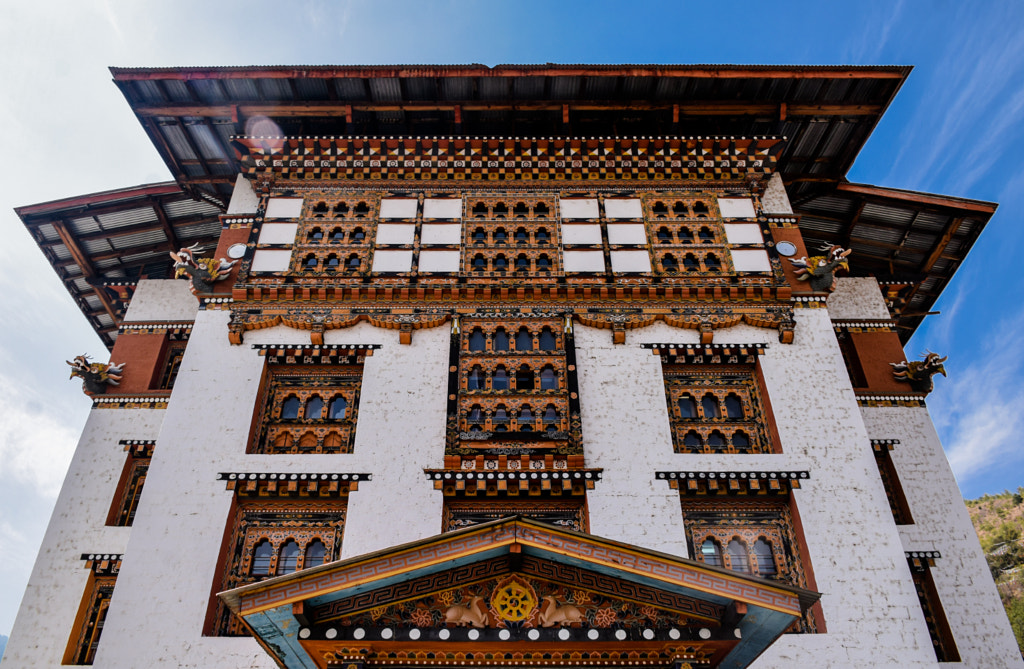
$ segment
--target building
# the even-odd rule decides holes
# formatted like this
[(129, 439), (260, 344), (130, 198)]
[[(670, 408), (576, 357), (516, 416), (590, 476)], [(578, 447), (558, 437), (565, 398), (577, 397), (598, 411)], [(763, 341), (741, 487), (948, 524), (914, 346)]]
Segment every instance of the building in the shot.
[(74, 361), (94, 405), (41, 549), (4, 659), (4, 667), (98, 666), (259, 667), (683, 667), (1023, 666), (924, 401), (943, 359), (905, 362), (903, 347), (996, 209), (988, 203), (847, 182), (845, 173), (910, 71), (904, 67), (472, 66), (114, 69), (112, 75), (176, 180), (21, 208), (19, 214), (111, 351), (111, 364)]

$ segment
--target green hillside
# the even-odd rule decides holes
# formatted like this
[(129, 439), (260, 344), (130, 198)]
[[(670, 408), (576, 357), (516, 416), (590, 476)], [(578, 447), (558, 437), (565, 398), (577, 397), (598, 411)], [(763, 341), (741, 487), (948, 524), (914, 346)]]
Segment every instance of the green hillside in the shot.
[(998, 495), (985, 495), (975, 500), (966, 500), (967, 507), (1015, 635), (1019, 646), (1024, 654), (1024, 495), (1024, 486), (1015, 493), (1006, 492)]

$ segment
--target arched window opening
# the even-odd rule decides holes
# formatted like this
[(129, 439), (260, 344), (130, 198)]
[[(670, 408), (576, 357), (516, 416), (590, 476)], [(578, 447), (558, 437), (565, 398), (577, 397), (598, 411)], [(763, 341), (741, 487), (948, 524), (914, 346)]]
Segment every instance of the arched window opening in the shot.
[(319, 242), (323, 239), (324, 235), (323, 231), (320, 227), (316, 227), (309, 233), (308, 237), (309, 241), (314, 243)]
[(486, 231), (482, 228), (477, 228), (473, 233), (472, 239), (474, 244), (479, 245), (484, 245), (486, 242)]
[(744, 414), (741, 400), (736, 394), (731, 393), (725, 397), (726, 414), (729, 419), (744, 419)]
[(684, 202), (680, 200), (674, 201), (673, 208), (673, 212), (676, 217), (684, 217), (688, 214), (687, 208)]
[(705, 264), (706, 268), (710, 271), (721, 271), (721, 263), (719, 259), (716, 255), (712, 254), (708, 254), (705, 258)]
[(480, 365), (474, 365), (467, 376), (467, 390), (481, 390), (484, 386), (484, 375)]
[(681, 244), (691, 244), (695, 241), (692, 233), (690, 229), (683, 227), (678, 232), (678, 236)]
[(684, 256), (683, 261), (683, 265), (685, 270), (689, 272), (698, 272), (700, 269), (699, 261), (697, 259), (693, 254), (688, 253)]
[(731, 569), (740, 573), (749, 574), (751, 571), (747, 549), (746, 545), (738, 539), (734, 538), (728, 543), (727, 551), (729, 556)]
[(315, 449), (318, 444), (317, 436), (312, 432), (307, 432), (298, 440), (298, 448), (306, 451)]
[(317, 395), (314, 395), (308, 400), (304, 414), (304, 417), (309, 420), (320, 420), (323, 411), (324, 403), (323, 399)]
[(497, 228), (493, 234), (494, 243), (501, 245), (506, 244), (508, 235), (504, 228)]
[(306, 569), (324, 564), (326, 555), (326, 547), (322, 541), (315, 539), (307, 546), (304, 557), (303, 568)]
[(472, 209), (472, 216), (475, 218), (486, 218), (488, 211), (486, 204), (483, 202), (477, 202)]
[(318, 261), (315, 255), (309, 254), (303, 262), (303, 266), (306, 271), (311, 271), (316, 269), (318, 265)]
[(349, 240), (353, 243), (359, 243), (365, 240), (365, 233), (362, 228), (356, 228), (352, 233)]
[(492, 379), (492, 385), (491, 383), (492, 390), (509, 390), (509, 378), (506, 370), (504, 366), (499, 365), (495, 370)]
[(492, 349), (495, 351), (509, 351), (510, 344), (508, 335), (503, 328), (498, 328), (494, 334), (492, 342)]
[(343, 242), (344, 234), (341, 228), (335, 228), (331, 232), (330, 237), (331, 243), (338, 243)]
[(546, 273), (550, 272), (551, 268), (551, 263), (550, 258), (546, 255), (539, 255), (537, 262), (537, 268), (539, 272)]
[(513, 209), (513, 214), (517, 217), (527, 217), (529, 214), (529, 210), (525, 202), (517, 202)]
[(654, 215), (663, 217), (668, 214), (668, 209), (664, 202), (658, 201), (653, 204), (652, 211)]
[(520, 254), (516, 259), (516, 271), (524, 272), (529, 270), (530, 263), (528, 257), (524, 254)]
[(770, 543), (763, 538), (759, 538), (754, 544), (754, 553), (758, 575), (765, 577), (776, 576), (777, 570)]
[(561, 417), (554, 404), (550, 404), (546, 406), (542, 419), (545, 424), (550, 424), (557, 423)]
[(741, 430), (735, 432), (732, 437), (731, 440), (732, 445), (738, 450), (745, 450), (750, 448), (751, 444), (750, 440), (746, 433)]
[(494, 217), (499, 218), (505, 218), (508, 214), (508, 207), (506, 203), (502, 202), (499, 202), (494, 205), (493, 212)]
[(484, 351), (485, 349), (486, 338), (481, 328), (475, 328), (471, 333), (469, 340), (469, 351)]
[(338, 432), (332, 431), (324, 437), (322, 445), (325, 452), (331, 452), (342, 447), (344, 441), (342, 437)]
[(494, 260), (494, 271), (504, 272), (508, 267), (508, 262), (507, 258), (503, 255), (497, 255)]
[(481, 423), (483, 422), (483, 414), (482, 407), (478, 404), (474, 404), (470, 409), (467, 415), (467, 422), (472, 424)]
[(701, 401), (701, 405), (705, 419), (713, 419), (721, 417), (717, 398), (712, 393), (706, 393)]
[(534, 208), (534, 218), (546, 218), (549, 212), (549, 208), (542, 202), (537, 204)]
[(520, 410), (517, 421), (522, 431), (522, 427), (526, 427), (531, 430), (534, 418), (532, 411), (529, 405), (524, 405)]
[(347, 204), (343, 201), (336, 204), (333, 211), (334, 215), (340, 217), (345, 215), (349, 212), (349, 208)]
[(699, 229), (698, 234), (698, 238), (701, 244), (708, 244), (713, 243), (714, 239), (714, 235), (708, 227), (704, 226)]
[(703, 562), (710, 566), (720, 567), (723, 565), (721, 548), (718, 543), (709, 538), (702, 543), (700, 551)]
[(540, 333), (539, 340), (539, 349), (545, 351), (552, 351), (556, 350), (556, 339), (552, 331), (549, 327), (543, 327)]
[(550, 236), (546, 228), (542, 228), (544, 227), (538, 229), (535, 235), (535, 239), (538, 244), (547, 244), (550, 240)]
[(506, 408), (504, 404), (500, 404), (496, 407), (491, 421), (495, 424), (501, 424), (508, 423), (510, 419)]
[(693, 215), (700, 217), (705, 217), (709, 214), (709, 210), (707, 205), (702, 201), (696, 201), (693, 205)]
[(529, 351), (533, 350), (533, 335), (524, 327), (518, 331), (516, 338), (516, 351)]
[(346, 262), (346, 270), (350, 272), (354, 272), (358, 271), (361, 265), (361, 262), (359, 258), (355, 253), (349, 256)]
[(282, 431), (273, 439), (273, 448), (278, 451), (285, 451), (291, 448), (291, 436), (288, 432)]
[(297, 419), (298, 417), (301, 406), (300, 400), (294, 395), (289, 395), (283, 403), (281, 413), (281, 419)]
[(361, 201), (355, 206), (354, 212), (358, 217), (362, 217), (369, 213), (369, 205), (365, 202)]
[(481, 254), (477, 254), (473, 259), (472, 264), (474, 272), (481, 273), (486, 271), (487, 263), (485, 257)]
[(516, 373), (516, 391), (530, 390), (534, 390), (534, 373), (528, 366), (523, 364)]
[(346, 399), (341, 396), (337, 396), (332, 401), (329, 408), (328, 418), (334, 420), (340, 420), (345, 418), (348, 404)]
[(521, 227), (516, 230), (515, 235), (515, 240), (517, 244), (523, 245), (527, 244), (529, 240), (527, 232), (525, 228)]
[(692, 430), (687, 432), (683, 439), (683, 443), (687, 448), (698, 449), (703, 446), (703, 440), (697, 432)]
[(336, 254), (331, 254), (327, 257), (327, 261), (326, 268), (330, 271), (336, 271), (340, 265), (340, 261)]
[(696, 404), (693, 398), (688, 395), (683, 395), (677, 402), (681, 418), (687, 419), (698, 418)]
[(271, 542), (266, 539), (261, 539), (254, 547), (250, 574), (254, 576), (266, 576), (270, 574), (270, 566), (273, 553), (273, 548)]
[(719, 431), (715, 430), (708, 436), (707, 443), (710, 448), (717, 450), (721, 450), (725, 448), (726, 442), (724, 435)]
[(553, 368), (551, 365), (547, 365), (541, 370), (540, 377), (540, 382), (541, 390), (550, 390), (557, 389), (558, 385), (557, 381), (557, 377)]
[(657, 230), (656, 235), (659, 243), (667, 244), (672, 241), (672, 236), (670, 232), (667, 227), (662, 227)]
[(668, 254), (663, 258), (662, 263), (663, 271), (670, 273), (674, 273), (678, 272), (679, 268), (678, 262), (672, 254)]
[(298, 543), (293, 539), (289, 539), (281, 548), (278, 558), (276, 574), (281, 575), (294, 572), (297, 568), (300, 551)]

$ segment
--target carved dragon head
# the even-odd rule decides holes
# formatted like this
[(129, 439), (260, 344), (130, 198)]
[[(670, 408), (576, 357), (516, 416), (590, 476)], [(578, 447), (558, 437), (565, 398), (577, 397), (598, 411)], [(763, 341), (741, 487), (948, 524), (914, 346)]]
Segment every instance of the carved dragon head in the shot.
[(175, 260), (175, 269), (186, 267), (190, 267), (196, 269), (198, 265), (194, 257), (201, 250), (198, 242), (191, 246), (181, 248), (177, 253), (173, 252), (169, 252), (170, 257)]
[(73, 378), (76, 376), (82, 376), (91, 370), (91, 366), (88, 355), (83, 354), (73, 358), (73, 361), (65, 361), (72, 368), (71, 373), (69, 378)]

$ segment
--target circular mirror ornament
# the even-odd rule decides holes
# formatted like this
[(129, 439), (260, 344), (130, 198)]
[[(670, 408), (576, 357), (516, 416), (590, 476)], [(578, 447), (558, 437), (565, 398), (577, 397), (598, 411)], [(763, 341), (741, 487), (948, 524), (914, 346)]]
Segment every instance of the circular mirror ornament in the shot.
[(227, 248), (227, 256), (232, 259), (240, 259), (245, 256), (247, 249), (246, 245), (241, 243), (236, 243)]
[(796, 245), (788, 241), (781, 241), (776, 244), (776, 250), (780, 255), (788, 257), (795, 255), (797, 251)]

